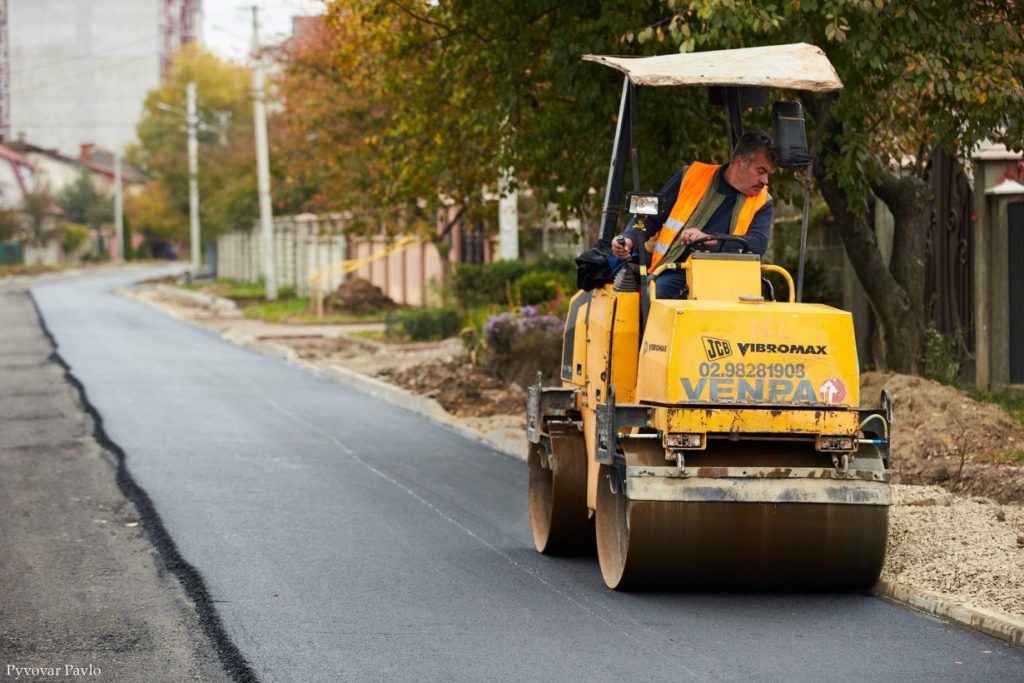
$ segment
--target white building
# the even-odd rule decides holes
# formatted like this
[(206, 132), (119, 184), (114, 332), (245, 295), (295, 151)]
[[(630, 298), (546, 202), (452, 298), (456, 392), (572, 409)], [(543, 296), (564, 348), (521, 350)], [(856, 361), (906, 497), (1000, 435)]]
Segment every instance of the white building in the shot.
[(134, 139), (146, 92), (158, 87), (170, 56), (179, 45), (193, 41), (196, 35), (199, 0), (0, 0), (0, 136), (7, 141), (21, 139), (68, 154), (77, 154), (82, 143), (93, 143), (106, 149), (119, 150)]
[(36, 179), (33, 166), (30, 160), (0, 144), (0, 208), (9, 209), (21, 209), (26, 193), (34, 191), (36, 187)]

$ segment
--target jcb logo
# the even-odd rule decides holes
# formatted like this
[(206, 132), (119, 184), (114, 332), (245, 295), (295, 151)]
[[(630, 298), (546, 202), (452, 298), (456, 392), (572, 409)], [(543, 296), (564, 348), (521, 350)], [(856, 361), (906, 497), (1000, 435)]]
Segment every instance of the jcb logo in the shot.
[(703, 342), (706, 355), (709, 361), (712, 361), (732, 355), (732, 348), (730, 342), (720, 339), (709, 337), (702, 337)]

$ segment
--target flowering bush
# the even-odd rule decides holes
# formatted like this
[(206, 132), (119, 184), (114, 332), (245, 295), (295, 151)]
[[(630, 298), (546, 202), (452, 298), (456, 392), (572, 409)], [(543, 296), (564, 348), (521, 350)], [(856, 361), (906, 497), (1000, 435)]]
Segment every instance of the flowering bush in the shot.
[(504, 312), (490, 317), (485, 326), (484, 333), (489, 365), (494, 372), (507, 381), (514, 381), (524, 385), (533, 383), (537, 370), (541, 371), (548, 380), (557, 378), (560, 359), (562, 331), (565, 323), (558, 317), (541, 312), (536, 306), (524, 306), (516, 312)]

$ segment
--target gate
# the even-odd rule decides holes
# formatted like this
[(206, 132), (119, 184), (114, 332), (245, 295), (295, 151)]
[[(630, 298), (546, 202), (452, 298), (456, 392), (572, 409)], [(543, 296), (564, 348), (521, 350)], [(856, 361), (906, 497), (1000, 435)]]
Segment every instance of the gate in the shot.
[(1008, 250), (1009, 268), (1008, 272), (1009, 328), (1010, 343), (1009, 348), (1009, 380), (1011, 384), (1024, 384), (1024, 202), (1016, 202), (1008, 205)]
[(24, 263), (23, 249), (22, 245), (18, 244), (4, 243), (0, 243), (0, 265), (16, 265)]
[(948, 336), (960, 332), (966, 352), (974, 353), (974, 325), (973, 232), (972, 228), (973, 194), (970, 183), (955, 157), (940, 151), (935, 153), (929, 166), (928, 177), (934, 198), (931, 226), (926, 244), (925, 304), (928, 316), (939, 331)]
[(461, 226), (460, 235), (461, 242), (460, 247), (461, 263), (480, 264), (485, 263), (484, 240), (484, 235), (483, 226), (482, 222), (472, 226), (467, 222), (462, 222)]

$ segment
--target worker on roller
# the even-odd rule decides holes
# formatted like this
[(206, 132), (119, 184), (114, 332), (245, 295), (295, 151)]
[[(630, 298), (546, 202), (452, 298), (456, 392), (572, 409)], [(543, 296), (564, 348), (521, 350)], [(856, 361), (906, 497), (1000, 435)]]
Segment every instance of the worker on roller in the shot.
[[(612, 253), (621, 260), (638, 258), (638, 241), (643, 240), (650, 255), (649, 272), (661, 264), (678, 260), (687, 244), (698, 238), (716, 234), (730, 234), (743, 237), (755, 253), (763, 255), (767, 247), (771, 230), (773, 203), (768, 190), (768, 179), (777, 169), (772, 139), (765, 131), (755, 130), (744, 134), (736, 145), (732, 161), (722, 166), (695, 162), (672, 177), (660, 191), (664, 211), (659, 215), (634, 217), (621, 237), (612, 240)], [(656, 279), (656, 294), (658, 299), (677, 299), (685, 296), (685, 271), (664, 271)], [(724, 251), (737, 251), (738, 244), (724, 244)], [(714, 247), (718, 242), (708, 241), (707, 246)]]

